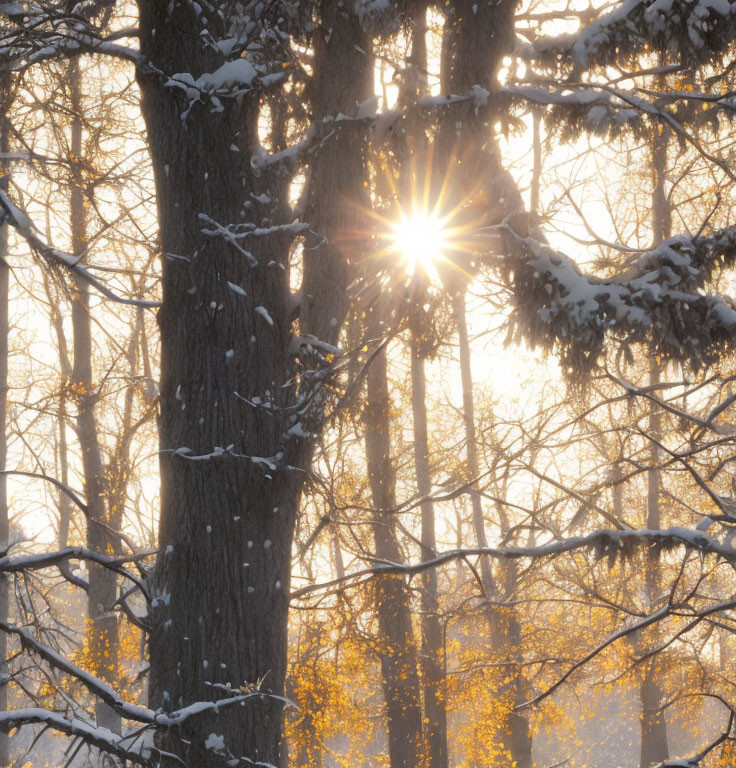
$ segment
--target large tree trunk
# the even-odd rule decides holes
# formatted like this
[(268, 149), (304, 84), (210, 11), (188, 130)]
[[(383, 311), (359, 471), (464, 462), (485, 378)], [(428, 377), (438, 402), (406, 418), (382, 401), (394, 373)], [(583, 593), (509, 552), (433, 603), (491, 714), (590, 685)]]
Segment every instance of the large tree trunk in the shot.
[[(0, 472), (6, 471), (7, 447), (7, 408), (9, 341), (9, 316), (8, 312), (9, 292), (9, 269), (7, 261), (8, 249), (8, 226), (3, 222), (0, 226)], [(0, 152), (7, 153), (9, 149), (9, 127), (7, 117), (10, 100), (9, 90), (10, 78), (8, 74), (0, 74)], [(0, 474), (0, 551), (6, 552), (9, 542), (9, 517), (6, 474)], [(0, 673), (3, 677), (0, 681), (0, 712), (6, 711), (8, 703), (7, 672), (8, 636), (4, 631), (0, 636)], [(4, 574), (0, 576), (0, 620), (7, 622), (9, 618), (9, 585), (7, 576)], [(3, 732), (0, 736), (0, 767), (10, 765), (9, 750), (9, 736)], [(8, 184), (6, 162), (0, 159), (0, 189), (7, 191)]]
[[(95, 410), (97, 397), (92, 372), (92, 339), (88, 283), (82, 280), (75, 280), (72, 307), (72, 324), (74, 344), (74, 360), (72, 372), (72, 390), (75, 394), (77, 403), (77, 433), (81, 451), (87, 509), (87, 545), (90, 549), (108, 554), (114, 543), (110, 536), (105, 501), (105, 476)], [(107, 568), (89, 564), (88, 614), (89, 622), (87, 635), (92, 669), (97, 676), (111, 684), (116, 683), (119, 669), (119, 645), (117, 615), (113, 609), (117, 590), (115, 574)], [(77, 169), (71, 168), (75, 177), (71, 186), (70, 212), (72, 235), (72, 253), (81, 260), (86, 249), (86, 225), (82, 184), (76, 177)], [(78, 62), (73, 60), (69, 66), (71, 101), (73, 116), (71, 127), (71, 153), (75, 163), (82, 154), (81, 85)], [(108, 705), (98, 699), (95, 707), (97, 724), (120, 734), (121, 717)]]
[[(416, 648), (412, 626), (410, 595), (402, 576), (386, 576), (377, 583), (376, 596), (380, 636), (382, 684), (386, 709), (389, 752), (391, 768), (419, 768), (422, 761), (422, 719)], [(396, 501), (395, 486), (396, 478), (391, 456), (390, 425), (390, 404), (387, 375), (387, 357), (385, 346), (371, 362), (367, 378), (367, 400), (364, 420), (366, 431), (365, 439), (367, 467), (375, 510), (373, 532), (377, 558), (394, 562), (401, 562), (401, 554), (396, 537), (395, 513)]]
[[(161, 509), (150, 644), (150, 705), (170, 710), (198, 701), (222, 699), (255, 685), (265, 694), (212, 714), (191, 718), (181, 730), (159, 733), (159, 744), (197, 768), (221, 767), (230, 757), (281, 765), (282, 701), (285, 675), (291, 548), (302, 480), (311, 452), (301, 433), (320, 427), (319, 401), (297, 426), (279, 408), (292, 408), (298, 396), (291, 332), (293, 304), (289, 288), (289, 239), (273, 233), (248, 240), (249, 259), (224, 237), (205, 235), (204, 215), (223, 226), (291, 220), (284, 204), (289, 178), (276, 172), (257, 173), (250, 160), (262, 152), (258, 139), (259, 98), (255, 90), (222, 102), (222, 112), (199, 103), (182, 119), (189, 103), (180, 89), (167, 88), (157, 75), (140, 73), (143, 109), (155, 174), (163, 264), (163, 305), (158, 317), (161, 333)], [(335, 231), (350, 228), (364, 194), (361, 128), (346, 122), (336, 127), (314, 153), (309, 184), (322, 213), (309, 223), (326, 238), (305, 257), (300, 331), (334, 343), (345, 315), (348, 258)], [(320, 127), (324, 115), (353, 114), (370, 72), (369, 43), (355, 18), (325, 3), (325, 27), (315, 31), (315, 124)], [(140, 3), (141, 50), (159, 70), (169, 75), (186, 71), (195, 77), (218, 69), (224, 59), (200, 37), (200, 20), (190, 5), (149, 0)], [(235, 393), (271, 401), (272, 410), (248, 406)], [(227, 27), (230, 6), (222, 6)]]
[[(516, 214), (518, 193), (509, 198), (509, 178), (501, 164), (500, 152), (493, 131), (493, 116), (470, 99), (458, 102), (448, 109), (440, 123), (435, 146), (435, 167), (434, 188), (446, 212), (457, 211), (453, 224), (470, 223), (477, 227), (484, 223), (497, 223), (509, 212)], [(483, 88), (492, 93), (497, 87), (497, 74), (505, 56), (514, 48), (514, 14), (518, 0), (460, 0), (448, 5), (443, 40), (441, 81), (443, 94), (468, 94), (472, 89)], [(452, 290), (465, 281), (469, 269), (467, 253), (459, 254), (460, 270), (442, 270), (447, 286)]]
[[(437, 572), (433, 567), (422, 572), (421, 607), (422, 642), (421, 656), (424, 697), (425, 740), (427, 752), (427, 765), (431, 768), (447, 768), (448, 763), (446, 703), (444, 661), (444, 635), (439, 605)], [(422, 328), (414, 318), (410, 345), (414, 450), (417, 487), (420, 498), (422, 560), (430, 560), (436, 555), (434, 504), (429, 499), (431, 492), (431, 474), (429, 458), (425, 361), (422, 351)]]

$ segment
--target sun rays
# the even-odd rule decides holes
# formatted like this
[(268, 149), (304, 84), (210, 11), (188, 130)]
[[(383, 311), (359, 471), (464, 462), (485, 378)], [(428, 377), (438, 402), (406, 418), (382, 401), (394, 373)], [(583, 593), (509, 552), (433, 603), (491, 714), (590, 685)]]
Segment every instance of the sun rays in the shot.
[(420, 210), (409, 214), (401, 213), (398, 220), (391, 223), (389, 237), (392, 242), (392, 246), (403, 262), (404, 271), (412, 276), (419, 270), (423, 270), (433, 281), (439, 279), (438, 264), (446, 258), (445, 250), (451, 247), (445, 221), (434, 213)]
[(463, 177), (456, 172), (458, 164), (454, 156), (444, 163), (438, 162), (431, 145), (420, 154), (412, 155), (400, 174), (386, 164), (378, 164), (369, 196), (359, 203), (345, 200), (346, 209), (351, 211), (350, 222), (339, 231), (336, 244), (357, 261), (363, 261), (365, 268), (383, 281), (400, 282), (408, 278), (454, 292), (472, 280), (482, 259), (492, 248), (493, 234), (488, 222), (490, 209), (485, 191), (476, 181)]

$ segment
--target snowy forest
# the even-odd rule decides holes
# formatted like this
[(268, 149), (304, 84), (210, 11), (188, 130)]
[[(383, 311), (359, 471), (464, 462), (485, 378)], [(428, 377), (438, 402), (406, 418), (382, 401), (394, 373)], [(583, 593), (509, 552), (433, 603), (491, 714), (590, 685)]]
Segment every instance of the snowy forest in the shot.
[(736, 0), (0, 0), (0, 768), (726, 768), (736, 766), (736, 296)]

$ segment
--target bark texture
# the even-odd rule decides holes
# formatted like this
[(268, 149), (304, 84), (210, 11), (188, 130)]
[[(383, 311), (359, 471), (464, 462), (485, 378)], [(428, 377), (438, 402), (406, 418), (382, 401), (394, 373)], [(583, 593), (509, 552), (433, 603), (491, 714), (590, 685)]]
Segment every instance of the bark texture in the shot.
[[(287, 433), (293, 424), (287, 415), (305, 390), (293, 379), (297, 372), (292, 341), (293, 300), (289, 288), (289, 236), (272, 233), (247, 239), (248, 258), (225, 237), (209, 234), (203, 215), (223, 226), (273, 223), (292, 220), (284, 203), (289, 179), (278, 168), (258, 171), (250, 161), (262, 151), (258, 140), (259, 94), (257, 86), (235, 99), (224, 99), (222, 112), (198, 103), (182, 118), (189, 105), (181, 90), (168, 88), (156, 74), (142, 71), (139, 78), (156, 183), (163, 265), (163, 305), (158, 316), (161, 333), (161, 482), (160, 553), (155, 571), (151, 639), (150, 706), (172, 710), (200, 700), (217, 700), (257, 685), (263, 695), (215, 714), (192, 719), (181, 731), (159, 733), (159, 745), (199, 768), (222, 766), (229, 759), (280, 765), (288, 613), (291, 546), (303, 474), (310, 458), (309, 442)], [(336, 128), (314, 153), (309, 177), (311, 228), (325, 238), (304, 257), (300, 331), (334, 343), (344, 318), (349, 255), (338, 233), (353, 220), (363, 192), (362, 134), (349, 123)], [(357, 20), (325, 2), (322, 25), (315, 32), (314, 120), (318, 128), (327, 114), (354, 114), (369, 70)], [(166, 75), (187, 71), (195, 78), (221, 67), (223, 56), (201, 41), (201, 19), (184, 3), (169, 9), (168, 0), (140, 2), (141, 50)], [(245, 405), (234, 393), (271, 401), (271, 412)], [(222, 20), (209, 19), (211, 25), (236, 23), (236, 8), (225, 3)], [(318, 403), (303, 419), (304, 428), (320, 429)]]
[[(8, 311), (9, 289), (9, 269), (7, 261), (8, 249), (8, 226), (4, 222), (0, 226), (0, 471), (5, 471), (7, 455), (7, 404), (8, 382), (9, 339), (9, 316)], [(6, 73), (0, 73), (0, 152), (5, 153), (9, 151), (9, 126), (7, 118), (7, 111), (10, 105), (10, 76)], [(9, 542), (9, 517), (6, 475), (0, 473), (0, 551), (6, 552)], [(9, 583), (6, 575), (0, 575), (0, 620), (7, 622), (9, 618)], [(7, 675), (8, 635), (3, 632), (0, 636), (0, 675)], [(9, 736), (3, 732), (0, 736), (0, 766), (10, 765)], [(0, 712), (6, 711), (8, 703), (8, 690), (5, 681), (0, 679)], [(0, 189), (6, 192), (8, 186), (6, 161), (0, 160)]]

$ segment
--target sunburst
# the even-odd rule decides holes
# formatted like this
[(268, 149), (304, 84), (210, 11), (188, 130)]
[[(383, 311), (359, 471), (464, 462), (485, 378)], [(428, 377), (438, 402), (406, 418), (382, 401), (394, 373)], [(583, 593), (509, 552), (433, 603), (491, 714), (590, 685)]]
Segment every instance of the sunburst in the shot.
[(377, 255), (381, 257), (390, 256), (402, 273), (412, 277), (426, 277), (434, 284), (462, 282), (470, 278), (472, 257), (480, 248), (479, 229), (482, 225), (482, 213), (473, 194), (465, 194), (459, 204), (456, 186), (447, 175), (437, 184), (431, 184), (432, 164), (431, 151), (423, 164), (413, 163), (401, 191), (392, 177), (387, 181), (396, 204), (391, 218), (373, 214), (379, 225), (379, 239), (384, 244)]

